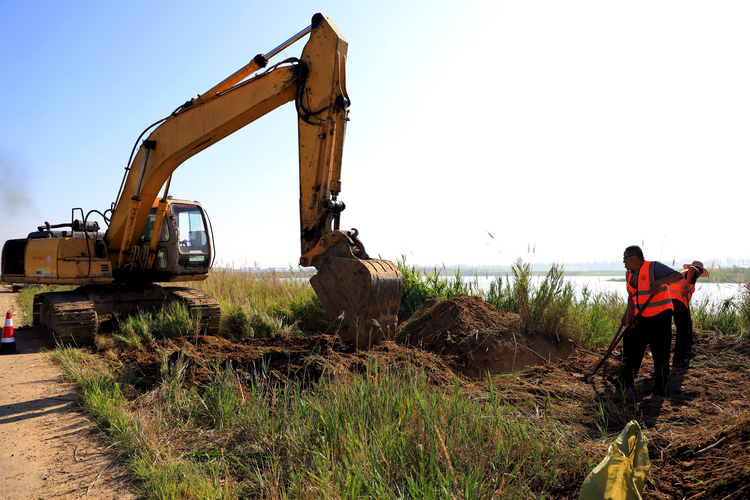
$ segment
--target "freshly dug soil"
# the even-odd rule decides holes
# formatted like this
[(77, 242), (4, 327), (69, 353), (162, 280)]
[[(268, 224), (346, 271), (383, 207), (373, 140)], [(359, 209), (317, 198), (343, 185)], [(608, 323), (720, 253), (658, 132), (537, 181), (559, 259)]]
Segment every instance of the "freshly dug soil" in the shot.
[[(262, 370), (262, 360), (269, 364), (274, 377), (285, 380), (304, 378), (317, 380), (324, 371), (335, 374), (364, 372), (368, 360), (375, 356), (380, 369), (410, 364), (424, 371), (434, 383), (453, 383), (457, 377), (483, 378), (488, 374), (508, 373), (567, 358), (576, 347), (570, 340), (539, 332), (522, 332), (518, 315), (505, 313), (475, 296), (461, 296), (452, 300), (430, 300), (402, 326), (398, 342), (384, 342), (365, 352), (357, 351), (334, 336), (294, 337), (280, 336), (234, 342), (213, 336), (157, 341), (153, 350), (124, 352), (119, 357), (131, 367), (136, 367), (139, 375), (151, 379), (157, 377), (164, 360), (164, 352), (180, 352), (188, 359), (190, 380), (202, 383), (207, 381), (209, 362), (231, 363), (237, 369), (252, 372)], [(174, 353), (169, 361), (177, 361)]]
[[(483, 397), (487, 374), (515, 373), (515, 376), (492, 377), (494, 386), (512, 404), (525, 407), (531, 412), (543, 411), (553, 418), (570, 425), (580, 437), (582, 449), (598, 462), (605, 456), (608, 441), (615, 438), (629, 420), (639, 420), (648, 439), (652, 464), (646, 480), (644, 499), (750, 499), (750, 351), (749, 340), (696, 332), (695, 356), (691, 368), (671, 373), (667, 398), (650, 396), (654, 386), (652, 357), (647, 353), (633, 392), (624, 396), (603, 380), (605, 376), (618, 374), (623, 366), (610, 357), (595, 376), (585, 377), (600, 362), (602, 354), (578, 349), (568, 340), (546, 332), (523, 332), (518, 316), (502, 312), (478, 298), (462, 296), (448, 301), (430, 301), (401, 326), (398, 342), (386, 342), (369, 351), (355, 351), (334, 336), (278, 337), (233, 342), (213, 337), (186, 338), (156, 342), (150, 350), (117, 354), (133, 374), (156, 382), (162, 363), (174, 362), (180, 354), (189, 360), (188, 379), (195, 383), (208, 382), (210, 368), (230, 361), (235, 371), (252, 376), (266, 365), (267, 376), (283, 381), (316, 379), (324, 372), (344, 377), (365, 371), (368, 363), (377, 362), (379, 370), (400, 370), (408, 363), (424, 371), (436, 388), (452, 386), (458, 381), (470, 396)], [(567, 485), (550, 498), (576, 500), (583, 478), (570, 473)], [(620, 421), (601, 421), (600, 407), (620, 417)]]
[(467, 377), (476, 378), (494, 374), (515, 372), (528, 367), (566, 359), (573, 351), (576, 345), (568, 339), (542, 332), (522, 332), (520, 318), (516, 315), (503, 312), (476, 296), (461, 296), (451, 300), (432, 299), (428, 301), (401, 327), (400, 336), (409, 344), (437, 354), (448, 362), (454, 370)]

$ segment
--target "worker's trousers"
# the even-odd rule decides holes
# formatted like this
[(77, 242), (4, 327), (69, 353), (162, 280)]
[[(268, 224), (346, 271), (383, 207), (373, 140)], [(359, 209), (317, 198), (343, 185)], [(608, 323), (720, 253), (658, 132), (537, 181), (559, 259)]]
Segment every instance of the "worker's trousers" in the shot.
[(625, 367), (620, 377), (620, 382), (623, 387), (632, 387), (633, 383), (639, 372), (646, 349), (650, 346), (653, 358), (655, 371), (655, 380), (654, 393), (663, 395), (666, 391), (667, 379), (670, 372), (669, 363), (670, 358), (672, 311), (667, 310), (650, 317), (641, 316), (637, 320), (636, 326), (628, 332), (627, 339), (623, 346), (623, 357), (625, 361)]
[(674, 308), (673, 315), (676, 332), (675, 337), (674, 354), (672, 360), (672, 367), (690, 358), (692, 354), (693, 336), (692, 320), (689, 308), (685, 307)]

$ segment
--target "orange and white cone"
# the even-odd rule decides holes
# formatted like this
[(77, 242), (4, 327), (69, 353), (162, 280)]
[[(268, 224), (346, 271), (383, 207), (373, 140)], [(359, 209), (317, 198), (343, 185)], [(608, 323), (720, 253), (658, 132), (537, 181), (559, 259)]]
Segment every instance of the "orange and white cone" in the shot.
[(5, 325), (4, 325), (2, 337), (0, 340), (0, 354), (4, 354), (16, 352), (15, 340), (14, 333), (12, 315), (9, 310), (6, 315)]

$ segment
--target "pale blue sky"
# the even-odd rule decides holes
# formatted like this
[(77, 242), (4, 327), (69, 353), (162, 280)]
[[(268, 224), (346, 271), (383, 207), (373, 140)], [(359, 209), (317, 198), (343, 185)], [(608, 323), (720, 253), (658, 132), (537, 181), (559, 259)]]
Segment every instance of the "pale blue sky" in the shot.
[[(497, 1), (261, 2), (130, 1), (12, 2), (0, 1), (0, 190), (0, 240), (22, 237), (44, 222), (67, 222), (72, 208), (106, 210), (114, 200), (129, 154), (140, 132), (184, 102), (215, 85), (260, 52), (267, 52), (307, 25), (316, 11), (330, 17), (349, 42), (347, 85), (352, 104), (344, 154), (342, 228), (357, 227), (370, 255), (418, 264), (507, 265), (519, 257), (532, 262), (573, 262), (617, 259), (628, 244), (642, 244), (647, 258), (675, 262), (749, 257), (750, 239), (746, 225), (750, 124), (750, 4), (745, 2), (637, 1)], [(184, 163), (175, 173), (172, 195), (202, 201), (213, 221), (219, 262), (236, 266), (295, 267), (299, 256), (296, 117), (290, 103)], [(300, 55), (302, 41), (274, 60)]]

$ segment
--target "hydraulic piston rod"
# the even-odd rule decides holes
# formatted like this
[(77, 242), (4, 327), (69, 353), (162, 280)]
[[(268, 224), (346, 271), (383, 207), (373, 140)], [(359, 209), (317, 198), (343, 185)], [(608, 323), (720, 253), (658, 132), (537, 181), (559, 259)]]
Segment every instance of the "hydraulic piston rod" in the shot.
[(219, 94), (225, 91), (246, 78), (251, 74), (267, 66), (269, 60), (280, 52), (311, 32), (313, 26), (310, 25), (278, 46), (267, 53), (257, 55), (246, 65), (203, 94), (204, 96), (209, 97)]

